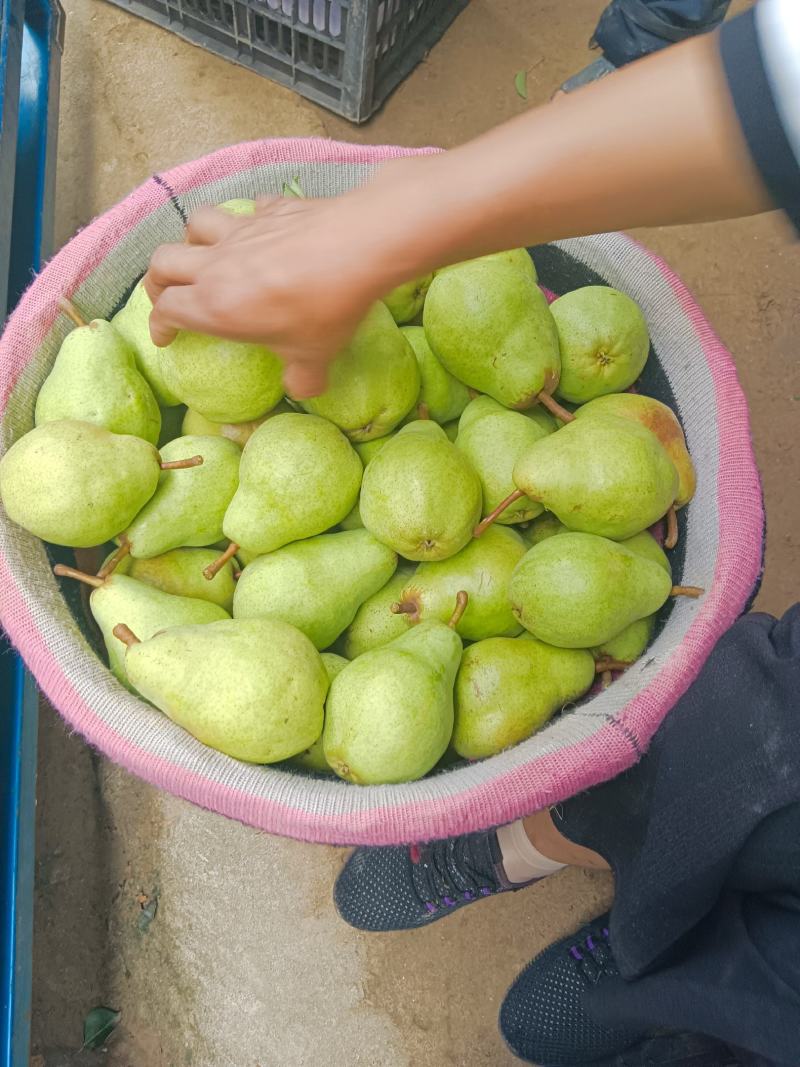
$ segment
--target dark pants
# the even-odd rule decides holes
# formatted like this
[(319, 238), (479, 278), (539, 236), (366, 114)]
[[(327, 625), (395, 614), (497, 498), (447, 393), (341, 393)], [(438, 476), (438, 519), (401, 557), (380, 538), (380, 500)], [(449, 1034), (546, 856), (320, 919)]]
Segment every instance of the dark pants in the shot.
[(554, 812), (554, 822), (567, 837), (604, 855), (616, 874), (616, 896), (611, 915), (611, 942), (624, 983), (599, 984), (590, 1007), (597, 1020), (704, 1033), (763, 1058), (754, 1061), (796, 1066), (800, 1063), (800, 604), (779, 620), (758, 613), (745, 616), (720, 640), (697, 681), (668, 716), (641, 762), (621, 777), (567, 802)]
[(616, 66), (621, 66), (684, 39), (709, 31), (722, 22), (731, 0), (613, 0), (603, 12), (593, 37), (593, 43), (600, 47), (607, 59)]

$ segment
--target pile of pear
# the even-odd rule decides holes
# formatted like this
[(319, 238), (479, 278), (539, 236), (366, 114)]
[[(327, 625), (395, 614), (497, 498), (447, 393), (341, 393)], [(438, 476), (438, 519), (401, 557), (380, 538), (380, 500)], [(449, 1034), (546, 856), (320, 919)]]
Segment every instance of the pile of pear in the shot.
[[(630, 389), (642, 373), (650, 348), (646, 320), (631, 298), (607, 286), (587, 286), (547, 304), (528, 251), (519, 249), (450, 266), (401, 287), (373, 306), (333, 364), (326, 393), (309, 401), (283, 396), (281, 360), (264, 346), (183, 332), (163, 350), (151, 344), (150, 302), (141, 282), (112, 321), (85, 321), (72, 303), (62, 305), (74, 323), (35, 401), (35, 428), (11, 445), (0, 462), (0, 497), (10, 520), (52, 545), (97, 549), (95, 573), (59, 564), (55, 573), (90, 587), (89, 604), (115, 677), (207, 746), (255, 765), (288, 760), (305, 771), (370, 785), (414, 780), (457, 758), (482, 759), (525, 740), (610, 675), (637, 661), (653, 638), (657, 614), (671, 595), (702, 591), (673, 586), (669, 558), (648, 530), (665, 519), (669, 547), (678, 535), (675, 514), (695, 493), (694, 472), (678, 419), (665, 404)], [(245, 200), (227, 209), (253, 210)]]

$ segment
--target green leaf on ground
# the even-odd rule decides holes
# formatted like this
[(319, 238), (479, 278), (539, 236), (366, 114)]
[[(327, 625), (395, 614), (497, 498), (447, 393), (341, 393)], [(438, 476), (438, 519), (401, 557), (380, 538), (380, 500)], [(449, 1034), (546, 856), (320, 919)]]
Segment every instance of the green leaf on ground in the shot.
[(83, 1031), (84, 1042), (82, 1048), (98, 1049), (102, 1047), (118, 1025), (121, 1017), (121, 1012), (103, 1006), (99, 1006), (92, 1009), (85, 1017)]
[(140, 932), (146, 932), (151, 924), (156, 915), (158, 908), (158, 897), (154, 894), (146, 903), (142, 904), (137, 924)]
[(282, 195), (286, 197), (291, 196), (298, 198), (305, 198), (305, 194), (299, 182), (299, 177), (295, 177), (289, 182), (284, 182), (283, 184)]
[(521, 70), (516, 73), (514, 80), (515, 89), (519, 97), (524, 100), (528, 100), (527, 83), (527, 70)]

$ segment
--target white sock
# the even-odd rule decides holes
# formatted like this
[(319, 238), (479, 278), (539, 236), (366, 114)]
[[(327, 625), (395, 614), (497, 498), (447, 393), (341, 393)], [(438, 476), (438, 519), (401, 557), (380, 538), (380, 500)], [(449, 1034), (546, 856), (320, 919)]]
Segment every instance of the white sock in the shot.
[(535, 878), (542, 878), (560, 870), (567, 865), (547, 858), (537, 850), (528, 837), (522, 820), (500, 827), (496, 832), (501, 851), (503, 868), (510, 883), (523, 883)]

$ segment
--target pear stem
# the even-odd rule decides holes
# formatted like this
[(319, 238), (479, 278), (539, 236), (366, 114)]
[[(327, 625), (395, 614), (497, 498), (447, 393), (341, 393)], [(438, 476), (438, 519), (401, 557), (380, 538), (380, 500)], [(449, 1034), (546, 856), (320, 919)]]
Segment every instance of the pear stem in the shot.
[(100, 579), (105, 579), (111, 575), (116, 569), (121, 561), (130, 554), (131, 549), (131, 545), (127, 538), (123, 538), (122, 542), (116, 551), (98, 571), (97, 576)]
[(234, 557), (240, 546), (234, 542), (230, 542), (228, 546), (223, 553), (203, 570), (204, 577), (208, 580), (211, 581), (230, 559)]
[(679, 535), (676, 509), (673, 503), (666, 513), (666, 532), (664, 542), (664, 548), (669, 549), (673, 549), (677, 545)]
[(421, 402), (417, 407), (417, 418), (420, 420), (430, 420), (430, 412), (428, 404)]
[(469, 386), (467, 390), (471, 401), (477, 398), (482, 394), (477, 390)]
[(613, 681), (613, 675), (611, 670), (606, 670), (602, 672), (601, 682), (603, 689), (607, 689), (611, 685)]
[(676, 585), (671, 588), (670, 595), (675, 597), (682, 596), (696, 599), (700, 597), (705, 593), (705, 589), (700, 587)]
[(78, 327), (86, 327), (88, 324), (72, 302), (65, 297), (61, 296), (58, 301), (58, 308)]
[(105, 581), (101, 577), (88, 574), (72, 567), (60, 564), (56, 564), (53, 569), (55, 575), (62, 577), (67, 577), (75, 579), (89, 586), (96, 588), (104, 587)]
[(632, 663), (610, 659), (599, 659), (595, 665), (595, 672), (598, 674), (605, 674), (606, 672), (623, 671), (630, 667)]
[(169, 461), (162, 461), (160, 464), (161, 470), (182, 469), (199, 466), (203, 464), (204, 460), (200, 454), (184, 459)]
[(126, 624), (117, 624), (112, 631), (114, 636), (129, 648), (141, 642), (140, 640)]
[(512, 504), (526, 495), (522, 490), (517, 489), (497, 505), (473, 530), (473, 537), (479, 538), (492, 523)]
[(538, 394), (537, 399), (541, 405), (547, 409), (553, 416), (566, 423), (574, 421), (575, 415), (569, 411), (556, 401), (553, 396), (544, 391)]
[(455, 629), (460, 621), (468, 605), (469, 596), (466, 591), (462, 590), (457, 593), (456, 600), (456, 605), (453, 613), (447, 625), (452, 629)]
[(415, 622), (419, 622), (419, 609), (417, 604), (413, 601), (403, 601), (393, 603), (390, 607), (392, 614), (404, 614), (410, 617)]

